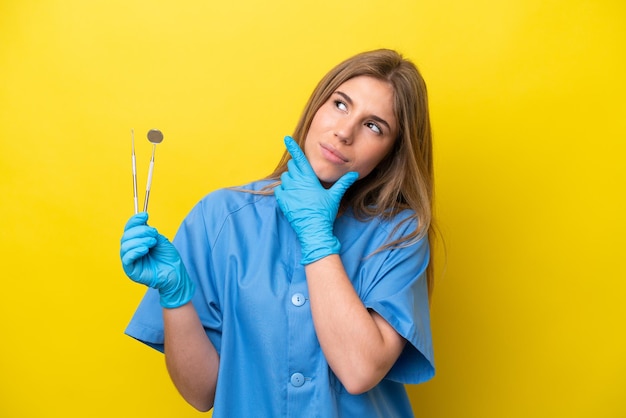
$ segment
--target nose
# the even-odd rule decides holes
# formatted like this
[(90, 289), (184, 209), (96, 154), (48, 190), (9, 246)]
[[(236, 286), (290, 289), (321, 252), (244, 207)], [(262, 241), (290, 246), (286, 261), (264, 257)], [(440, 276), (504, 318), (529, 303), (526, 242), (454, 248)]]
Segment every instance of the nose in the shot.
[(355, 133), (356, 121), (352, 118), (346, 116), (338, 121), (335, 128), (335, 136), (342, 142), (346, 144), (350, 144), (353, 142)]

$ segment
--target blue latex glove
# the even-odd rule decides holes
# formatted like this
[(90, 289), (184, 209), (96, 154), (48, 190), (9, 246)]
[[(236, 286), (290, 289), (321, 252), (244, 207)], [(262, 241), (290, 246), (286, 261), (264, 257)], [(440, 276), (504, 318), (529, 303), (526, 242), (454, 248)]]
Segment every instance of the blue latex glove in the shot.
[(301, 149), (289, 135), (285, 140), (285, 144), (292, 158), (288, 163), (288, 169), (281, 177), (282, 184), (274, 188), (274, 193), (280, 208), (296, 232), (302, 248), (302, 257), (301, 264), (306, 265), (332, 254), (339, 254), (341, 246), (339, 240), (334, 236), (333, 227), (338, 211), (341, 200), (345, 192), (358, 178), (358, 172), (349, 172), (345, 174), (328, 190), (323, 187)]
[(131, 217), (125, 227), (121, 242), (121, 249), (120, 254), (124, 271), (129, 278), (138, 283), (157, 289), (160, 294), (160, 304), (166, 308), (175, 308), (183, 305), (190, 301), (195, 290), (195, 286), (188, 275), (178, 252), (168, 239), (162, 235), (154, 228), (147, 225), (148, 215), (145, 211)]

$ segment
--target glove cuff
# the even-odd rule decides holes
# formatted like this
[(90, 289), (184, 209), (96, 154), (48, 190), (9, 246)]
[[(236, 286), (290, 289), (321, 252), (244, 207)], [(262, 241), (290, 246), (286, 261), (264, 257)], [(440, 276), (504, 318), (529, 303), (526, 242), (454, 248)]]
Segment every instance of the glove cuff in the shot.
[(160, 299), (160, 303), (163, 308), (171, 309), (183, 306), (191, 300), (195, 292), (195, 284), (191, 281), (184, 267), (178, 270), (177, 277), (173, 280), (169, 280), (169, 285), (159, 289)]
[(329, 255), (335, 254), (339, 254), (341, 249), (341, 245), (339, 241), (335, 236), (332, 235), (326, 239), (322, 242), (316, 242), (316, 246), (312, 248), (308, 248), (303, 245), (302, 248), (302, 258), (300, 262), (303, 265), (307, 265), (316, 261)]

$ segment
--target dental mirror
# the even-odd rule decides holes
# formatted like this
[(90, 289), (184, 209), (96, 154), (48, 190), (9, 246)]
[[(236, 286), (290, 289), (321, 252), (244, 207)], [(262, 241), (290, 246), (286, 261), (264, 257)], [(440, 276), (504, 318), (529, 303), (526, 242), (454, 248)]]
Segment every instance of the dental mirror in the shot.
[(163, 139), (163, 135), (161, 131), (157, 129), (151, 129), (147, 134), (148, 141), (153, 144), (151, 160), (150, 161), (145, 197), (143, 211), (147, 212), (149, 198), (151, 186), (153, 170), (154, 168), (154, 161), (156, 146), (156, 144), (161, 143)]
[(147, 137), (150, 143), (156, 144), (161, 143), (163, 139), (163, 135), (161, 131), (157, 129), (152, 129), (147, 133)]

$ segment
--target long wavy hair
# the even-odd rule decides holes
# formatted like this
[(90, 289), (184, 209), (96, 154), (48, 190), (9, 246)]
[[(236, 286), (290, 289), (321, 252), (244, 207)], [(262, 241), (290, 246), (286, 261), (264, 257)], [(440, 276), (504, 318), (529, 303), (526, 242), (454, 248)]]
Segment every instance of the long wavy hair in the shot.
[[(304, 142), (313, 119), (317, 111), (344, 82), (357, 76), (368, 76), (390, 83), (394, 92), (394, 114), (399, 126), (399, 132), (392, 149), (370, 174), (354, 183), (345, 194), (341, 203), (342, 211), (349, 207), (358, 219), (391, 218), (407, 208), (414, 213), (397, 226), (415, 219), (417, 227), (409, 234), (387, 243), (377, 251), (389, 248), (408, 246), (428, 235), (432, 245), (435, 238), (433, 212), (433, 166), (431, 132), (426, 85), (416, 66), (396, 51), (385, 49), (379, 49), (358, 54), (342, 62), (327, 73), (317, 85), (307, 103), (292, 136), (303, 150)], [(290, 155), (285, 151), (277, 167), (266, 179), (279, 181), (281, 174), (286, 171)], [(429, 293), (433, 292), (433, 280), (432, 248), (427, 274)], [(273, 188), (278, 182), (268, 186)]]

